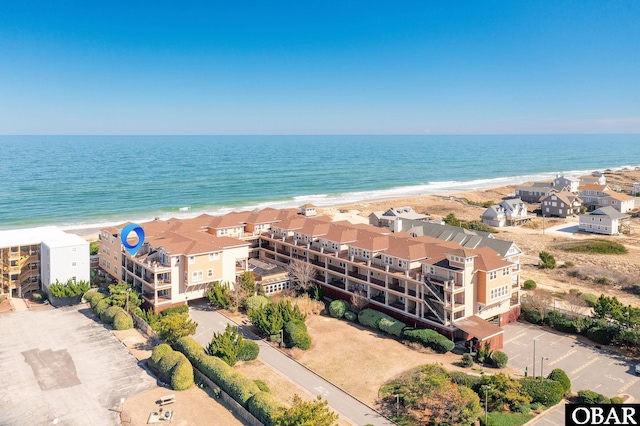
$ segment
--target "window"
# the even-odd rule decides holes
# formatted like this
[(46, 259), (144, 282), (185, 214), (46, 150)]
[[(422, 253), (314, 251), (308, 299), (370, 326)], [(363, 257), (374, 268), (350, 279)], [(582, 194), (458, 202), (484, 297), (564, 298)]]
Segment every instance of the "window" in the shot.
[(219, 260), (220, 252), (212, 252), (214, 253), (209, 253), (209, 261)]
[(489, 274), (489, 279), (492, 280), (496, 279), (497, 277), (497, 271), (491, 271)]
[(331, 245), (332, 249), (337, 250), (338, 250), (338, 244), (336, 243), (332, 243)]
[(117, 260), (117, 255), (118, 254), (114, 253), (114, 260)]
[(77, 266), (77, 262), (72, 262), (71, 266), (73, 267)]
[(111, 249), (107, 248), (107, 255), (110, 255), (110, 250)]
[(401, 268), (405, 268), (407, 266), (407, 262), (403, 260), (399, 260), (398, 262), (398, 266)]
[(384, 259), (384, 263), (388, 265), (392, 265), (393, 263), (393, 258), (388, 256), (385, 256)]
[(503, 276), (505, 276), (509, 275), (509, 268), (505, 268), (504, 270), (503, 268)]
[(208, 269), (207, 272), (207, 277), (209, 278), (213, 277), (213, 269)]
[(191, 264), (195, 264), (195, 256), (189, 256), (189, 258), (188, 263)]
[(203, 271), (199, 270), (197, 271), (193, 271), (192, 274), (192, 281), (201, 281), (203, 278)]
[(110, 263), (111, 262), (107, 261), (107, 268), (109, 268), (110, 270), (111, 266)]
[(117, 266), (114, 266), (114, 273), (118, 274), (117, 273), (117, 269), (118, 270)]
[(508, 294), (508, 285), (504, 285), (497, 288), (492, 289), (490, 293), (490, 299), (495, 299), (501, 297), (502, 297)]

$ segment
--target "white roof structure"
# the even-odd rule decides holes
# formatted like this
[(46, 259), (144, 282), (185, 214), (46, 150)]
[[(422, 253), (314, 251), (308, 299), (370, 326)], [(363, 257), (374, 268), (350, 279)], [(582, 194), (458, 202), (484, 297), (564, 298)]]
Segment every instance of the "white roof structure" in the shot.
[(10, 247), (30, 245), (34, 245), (44, 243), (51, 248), (58, 247), (75, 246), (81, 244), (88, 244), (88, 242), (77, 235), (67, 233), (54, 226), (46, 226), (44, 227), (29, 228), (0, 231), (0, 247)]

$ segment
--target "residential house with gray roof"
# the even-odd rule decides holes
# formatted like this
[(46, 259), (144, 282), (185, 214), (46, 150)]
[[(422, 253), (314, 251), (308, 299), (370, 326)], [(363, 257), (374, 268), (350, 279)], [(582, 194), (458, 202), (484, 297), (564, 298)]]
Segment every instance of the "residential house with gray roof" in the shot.
[(519, 198), (508, 198), (501, 201), (499, 204), (493, 205), (487, 208), (481, 217), (482, 222), (491, 226), (499, 227), (519, 225), (526, 221), (530, 220), (533, 216), (529, 215), (525, 203)]
[(620, 233), (622, 222), (630, 217), (628, 214), (621, 213), (610, 206), (606, 206), (597, 209), (587, 214), (580, 215), (579, 224), (579, 229), (586, 232), (610, 235), (616, 235)]
[(565, 218), (569, 216), (575, 215), (580, 213), (580, 209), (582, 205), (582, 201), (578, 195), (568, 191), (562, 191), (557, 193), (551, 194), (541, 199), (541, 209), (543, 216), (550, 217), (556, 217)]

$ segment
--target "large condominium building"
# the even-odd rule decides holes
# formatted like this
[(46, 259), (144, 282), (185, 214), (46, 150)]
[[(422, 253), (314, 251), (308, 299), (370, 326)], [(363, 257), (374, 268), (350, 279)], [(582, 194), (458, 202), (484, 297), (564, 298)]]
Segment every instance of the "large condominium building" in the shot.
[(140, 289), (147, 304), (157, 310), (204, 296), (210, 283), (217, 281), (235, 283), (237, 277), (248, 270), (250, 258), (285, 268), (294, 258), (312, 264), (315, 269), (314, 279), (329, 297), (349, 300), (357, 292), (367, 298), (370, 307), (387, 313), (412, 325), (432, 327), (458, 338), (484, 340), (492, 339), (494, 349), (502, 346), (500, 325), (512, 321), (519, 312), (519, 265), (489, 247), (465, 248), (456, 243), (427, 236), (413, 236), (405, 232), (393, 232), (367, 225), (354, 225), (346, 221), (333, 222), (327, 217), (306, 217), (291, 209), (285, 210), (266, 209), (256, 212), (240, 212), (218, 217), (202, 215), (192, 219), (163, 221), (159, 220), (141, 224), (146, 234), (145, 243), (134, 257), (122, 249), (120, 232), (126, 224), (101, 231), (100, 267), (112, 277), (130, 283)]
[(40, 283), (44, 290), (57, 280), (65, 283), (70, 279), (78, 281), (90, 281), (89, 256), (89, 243), (77, 235), (67, 233), (55, 227), (40, 227), (36, 228), (0, 231), (0, 296), (5, 294), (11, 297), (21, 297), (27, 293), (40, 289)]

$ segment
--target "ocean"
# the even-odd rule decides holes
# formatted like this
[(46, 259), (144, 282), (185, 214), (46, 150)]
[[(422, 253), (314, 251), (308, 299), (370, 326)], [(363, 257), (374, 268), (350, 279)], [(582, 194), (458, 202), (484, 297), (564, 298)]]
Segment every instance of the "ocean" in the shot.
[(94, 227), (126, 221), (143, 221), (157, 217), (191, 217), (203, 212), (220, 214), (234, 210), (299, 206), (307, 202), (322, 206), (378, 199), (479, 189), (550, 178), (556, 174), (578, 175), (598, 170), (640, 166), (640, 135), (512, 135), (454, 136), (409, 136), (0, 136), (0, 230), (53, 224), (69, 228)]

